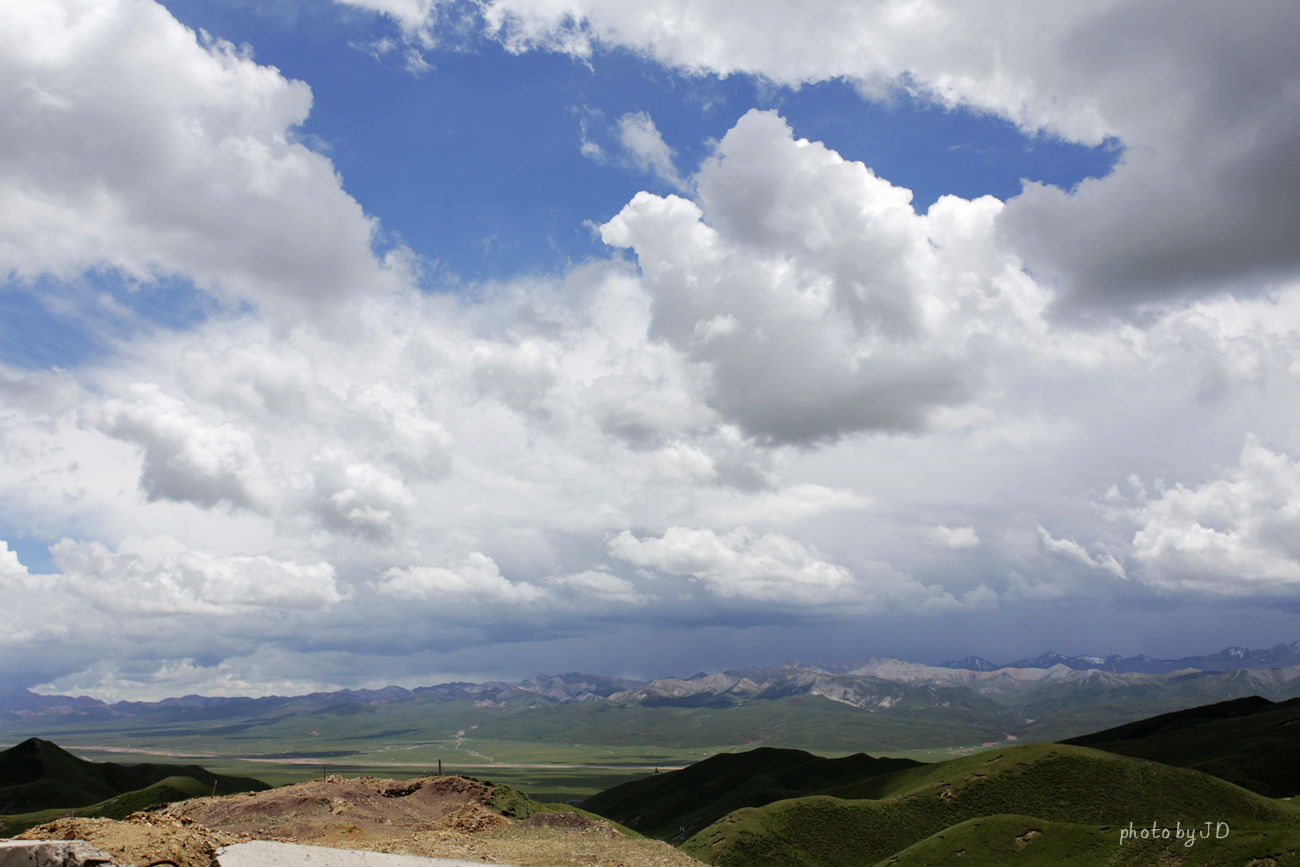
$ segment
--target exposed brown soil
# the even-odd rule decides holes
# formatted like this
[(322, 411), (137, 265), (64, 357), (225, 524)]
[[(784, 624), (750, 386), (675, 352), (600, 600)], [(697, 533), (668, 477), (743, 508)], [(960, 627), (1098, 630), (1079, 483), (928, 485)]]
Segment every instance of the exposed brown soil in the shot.
[(183, 867), (208, 867), (213, 853), (219, 846), (248, 841), (248, 837), (184, 822), (176, 818), (137, 812), (124, 821), (95, 818), (65, 818), (32, 828), (20, 835), (16, 839), (84, 840), (113, 856), (120, 864), (143, 865), (165, 858), (174, 860)]
[(1030, 829), (1024, 834), (1015, 838), (1019, 847), (1023, 848), (1033, 841), (1034, 838), (1040, 836), (1042, 832), (1037, 829)]
[(299, 842), (332, 845), (358, 839), (385, 841), (418, 832), (440, 830), (481, 831), (508, 820), (482, 804), (490, 789), (483, 784), (455, 776), (396, 781), (365, 777), (348, 780), (335, 776), (326, 780), (286, 786), (268, 791), (227, 797), (191, 799), (165, 807), (159, 812), (230, 832), (244, 833), (259, 839), (293, 839)]
[(571, 812), (541, 812), (519, 821), (491, 807), (491, 785), (453, 776), (394, 781), (366, 777), (348, 780), (335, 776), (326, 780), (283, 787), (264, 792), (184, 801), (147, 813), (136, 813), (121, 822), (103, 819), (63, 819), (31, 829), (21, 836), (28, 839), (84, 839), (128, 865), (141, 865), (171, 857), (183, 867), (207, 867), (216, 847), (255, 838), (325, 846), (539, 867), (698, 867), (701, 863), (661, 842), (629, 838), (609, 823)]

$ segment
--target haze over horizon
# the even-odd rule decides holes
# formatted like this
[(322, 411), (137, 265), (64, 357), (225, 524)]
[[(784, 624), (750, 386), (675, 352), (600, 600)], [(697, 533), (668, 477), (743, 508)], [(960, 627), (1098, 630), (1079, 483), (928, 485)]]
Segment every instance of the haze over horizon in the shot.
[[(1022, 659), (993, 662), (972, 654), (960, 660), (946, 660), (932, 665), (929, 671), (913, 668), (931, 664), (894, 657), (856, 658), (852, 660), (787, 660), (771, 666), (753, 666), (710, 672), (702, 670), (691, 674), (664, 672), (636, 677), (621, 676), (628, 683), (652, 684), (661, 680), (694, 681), (725, 673), (733, 676), (747, 672), (744, 677), (757, 677), (755, 669), (763, 670), (767, 678), (784, 670), (805, 671), (817, 670), (833, 675), (850, 673), (894, 683), (930, 682), (931, 672), (939, 670), (964, 670), (973, 666), (974, 670), (995, 672), (1010, 669), (1048, 671), (1062, 666), (1086, 673), (1093, 670), (1131, 674), (1173, 674), (1191, 669), (1209, 672), (1237, 672), (1241, 670), (1295, 669), (1300, 653), (1300, 641), (1268, 648), (1228, 647), (1216, 653), (1170, 660), (1155, 659), (1144, 655), (1119, 659), (1115, 656), (1082, 655), (1066, 656), (1049, 651)], [(500, 685), (537, 684), (544, 688), (551, 682), (560, 680), (581, 686), (587, 678), (619, 678), (596, 671), (555, 671), (520, 675), (514, 679), (489, 681)], [(196, 696), (206, 698), (244, 698), (289, 697), (250, 685), (237, 691), (224, 684), (218, 694)], [(361, 688), (382, 693), (397, 687), (413, 691), (466, 684), (464, 679), (437, 683), (411, 681), (404, 684), (376, 684)], [(0, 688), (0, 693), (16, 696), (20, 706), (26, 707), (25, 695), (33, 693), (50, 698), (69, 697), (49, 693), (48, 684), (44, 690), (28, 691)], [(156, 701), (197, 697), (191, 693), (186, 695), (156, 696)], [(344, 690), (312, 693), (318, 695), (351, 691)], [(1037, 681), (1037, 676), (1028, 678), (1031, 683)], [(1181, 663), (1178, 669), (1168, 663)], [(488, 685), (481, 679), (475, 685)], [(88, 696), (71, 696), (82, 700)]]
[(1054, 652), (1177, 658), (1295, 641), (1300, 598), (1300, 7), (1293, 3), (1089, 0), (1072, 4), (618, 0), (29, 0), (0, 7), (0, 687), (117, 698), (279, 693), (521, 677), (574, 670), (644, 679), (806, 659), (894, 656), (931, 664), (972, 654), (1001, 662)]

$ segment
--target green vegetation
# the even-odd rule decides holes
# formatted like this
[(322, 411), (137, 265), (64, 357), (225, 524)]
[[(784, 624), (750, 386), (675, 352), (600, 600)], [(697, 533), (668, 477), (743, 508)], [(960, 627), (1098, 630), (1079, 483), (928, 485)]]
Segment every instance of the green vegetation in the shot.
[(1268, 829), (1300, 832), (1300, 810), (1288, 803), (1270, 800), (1203, 774), (1080, 747), (1057, 745), (1031, 745), (1007, 748), (874, 777), (814, 795), (736, 811), (683, 843), (683, 850), (706, 862), (729, 865), (815, 865), (825, 867), (873, 864), (963, 822), (998, 816), (1032, 816), (1039, 821), (1100, 826), (1188, 826), (1205, 822), (1227, 822), (1234, 830)]
[[(41, 720), (39, 734), (64, 744), (173, 750), (183, 753), (317, 759), (321, 761), (387, 761), (408, 765), (446, 761), (469, 764), (480, 754), (501, 762), (531, 762), (659, 764), (698, 760), (706, 753), (760, 744), (845, 754), (863, 751), (878, 754), (939, 746), (973, 746), (1020, 730), (1025, 724), (1012, 712), (965, 689), (940, 690), (897, 684), (898, 700), (885, 711), (857, 707), (818, 696), (787, 696), (700, 707), (664, 704), (594, 702), (558, 705), (479, 707), (468, 701), (413, 700), (372, 706), (349, 704), (308, 711), (279, 706), (250, 717), (206, 719), (203, 708), (168, 708), (128, 719), (96, 722), (56, 719)], [(0, 731), (25, 732), (32, 722), (6, 724)]]
[[(1254, 694), (1276, 697), (1300, 691), (1300, 679), (1278, 671), (1198, 672), (1169, 675), (1120, 675), (1092, 672), (1039, 681), (1001, 677), (973, 682), (891, 682), (872, 677), (754, 669), (753, 680), (722, 677), (713, 687), (686, 696), (653, 691), (623, 692), (622, 699), (557, 703), (553, 695), (503, 687), (482, 700), (452, 685), (442, 689), (137, 704), (0, 719), (0, 735), (17, 741), (32, 734), (78, 748), (97, 747), (202, 757), (202, 763), (239, 758), (374, 765), (380, 773), (433, 770), (440, 759), (449, 766), (524, 764), (658, 766), (688, 763), (711, 755), (760, 745), (803, 749), (826, 755), (869, 754), (939, 759), (1016, 739), (1021, 743), (1055, 741), (1218, 700)], [(566, 689), (596, 689), (602, 695), (618, 694), (624, 687), (600, 678), (566, 674)]]
[[(1198, 837), (1190, 847), (1186, 845), (1186, 838), (1119, 840), (1121, 827), (1049, 822), (1026, 816), (1000, 815), (967, 821), (954, 825), (878, 862), (878, 867), (932, 867), (936, 865), (960, 865), (964, 867), (1090, 867), (1150, 867), (1154, 865), (1177, 865), (1181, 867), (1235, 867), (1292, 864), (1300, 850), (1300, 831), (1230, 830), (1223, 839), (1214, 838), (1214, 830), (1201, 828), (1210, 838)], [(1174, 833), (1188, 830), (1185, 824), (1172, 828)]]
[(201, 783), (191, 777), (173, 776), (154, 784), (87, 807), (75, 808), (55, 808), (24, 813), (0, 816), (0, 824), (4, 834), (11, 836), (23, 832), (29, 828), (71, 815), (83, 818), (96, 818), (121, 819), (135, 812), (147, 810), (178, 801), (212, 794), (212, 788)]
[(1064, 742), (1160, 762), (1167, 765), (1195, 769), (1269, 797), (1289, 797), (1300, 793), (1300, 698), (1276, 704), (1256, 696), (1167, 714)]
[(1007, 706), (1023, 719), (1033, 721), (1023, 727), (1025, 738), (1039, 742), (1064, 740), (1161, 714), (1202, 706), (1215, 701), (1262, 695), (1285, 697), (1296, 694), (1300, 679), (1290, 682), (1282, 680), (1279, 671), (1240, 671), (1230, 672), (1195, 672), (1168, 675), (1136, 683), (1126, 681), (1124, 676), (1095, 671), (1082, 678), (1060, 681), (1054, 680), (1027, 688), (1007, 697)]
[(682, 770), (630, 782), (604, 792), (584, 802), (584, 808), (658, 839), (681, 839), (691, 835), (730, 812), (745, 807), (755, 807), (918, 765), (907, 759), (878, 759), (862, 754), (830, 760), (797, 750), (761, 748), (738, 754), (719, 754)]
[(177, 766), (146, 763), (128, 766), (111, 763), (89, 762), (72, 755), (51, 742), (34, 738), (0, 753), (0, 826), (10, 835), (74, 811), (82, 817), (121, 818), (131, 813), (195, 796), (265, 790), (271, 787), (259, 780), (215, 774), (197, 765)]
[(523, 820), (539, 813), (574, 813), (595, 820), (609, 823), (626, 836), (633, 838), (641, 838), (641, 834), (617, 822), (578, 807), (564, 804), (538, 802), (522, 792), (504, 784), (470, 777), (469, 779), (485, 784), (489, 787), (483, 802), (490, 808), (512, 819)]
[[(10, 804), (6, 834), (68, 813), (75, 798), (77, 815), (115, 818), (182, 798), (264, 787), (249, 775), (280, 783), (304, 781), (328, 773), (404, 778), (444, 771), (493, 779), (486, 804), (520, 820), (541, 811), (572, 811), (666, 840), (688, 836), (682, 849), (703, 861), (731, 867), (905, 867), (924, 864), (999, 865), (1214, 865), (1300, 863), (1300, 806), (1264, 796), (1292, 795), (1300, 782), (1300, 698), (1275, 704), (1257, 696), (1163, 714), (1057, 744), (1000, 742), (982, 751), (970, 736), (934, 750), (944, 736), (981, 730), (994, 713), (987, 702), (952, 702), (952, 690), (898, 689), (896, 705), (876, 712), (814, 696), (781, 695), (754, 702), (723, 695), (642, 702), (472, 708), (457, 701), (338, 705), (305, 713), (279, 704), (257, 720), (223, 710), (219, 719), (201, 719), (181, 708), (80, 732), (107, 747), (162, 751), (183, 744), (209, 751), (238, 746), (242, 752), (204, 756), (205, 767), (87, 762), (39, 739), (0, 753), (0, 803)], [(833, 749), (884, 735), (909, 743), (929, 741), (933, 757), (959, 756), (930, 764)], [(1223, 822), (1231, 833), (1210, 840), (1120, 840), (1121, 829), (1200, 827)], [(1063, 730), (1071, 713), (1092, 720), (1094, 713), (1072, 707), (1076, 697), (1048, 685), (1021, 695), (1048, 705)], [(1083, 682), (1079, 695), (1125, 695), (1130, 708), (1168, 700), (1131, 685), (1113, 690), (1101, 679)], [(815, 740), (829, 756), (768, 746), (802, 739)], [(1199, 675), (1178, 688), (1204, 688)], [(655, 774), (647, 767), (690, 766)], [(562, 803), (583, 798), (583, 810)]]
[(1004, 732), (1017, 730), (1024, 723), (1007, 709), (968, 690), (940, 690), (896, 684), (899, 700), (886, 712), (860, 708), (820, 696), (786, 696), (742, 702), (714, 701), (695, 705), (689, 702), (593, 703), (532, 708), (484, 724), (474, 733), (476, 738), (535, 743), (578, 743), (615, 746), (643, 744), (680, 749), (716, 747), (721, 744), (778, 746), (828, 752), (874, 752), (948, 744), (972, 744), (987, 739), (1002, 740)]
[[(625, 782), (651, 776), (651, 769), (641, 770), (637, 766), (604, 768), (557, 763), (541, 766), (515, 767), (469, 758), (472, 763), (445, 762), (444, 772), (499, 781), (526, 792), (535, 800), (543, 802), (564, 802), (583, 799)], [(437, 772), (437, 763), (401, 764), (394, 762), (355, 762), (331, 760), (326, 763), (297, 761), (290, 762), (232, 757), (205, 756), (200, 759), (204, 767), (218, 774), (253, 777), (274, 786), (293, 784), (321, 778), (324, 772), (348, 777), (373, 776), (401, 780), (430, 775)], [(78, 754), (95, 760), (114, 759), (123, 762), (143, 761), (151, 757), (142, 754), (78, 749)], [(684, 755), (677, 761), (683, 764), (703, 757), (703, 751)], [(671, 767), (674, 763), (664, 762), (663, 767)], [(663, 761), (667, 756), (661, 755), (654, 758)]]

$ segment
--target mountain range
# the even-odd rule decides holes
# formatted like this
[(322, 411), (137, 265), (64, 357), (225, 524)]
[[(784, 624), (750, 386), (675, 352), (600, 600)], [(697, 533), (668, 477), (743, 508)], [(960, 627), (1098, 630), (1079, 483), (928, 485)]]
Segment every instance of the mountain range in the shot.
[[(800, 662), (646, 681), (592, 674), (542, 675), (518, 682), (451, 683), (408, 689), (399, 686), (256, 698), (189, 695), (152, 702), (124, 701), (108, 704), (93, 698), (39, 695), (25, 690), (0, 691), (0, 737), (16, 742), (30, 735), (69, 743), (241, 755), (344, 758), (397, 748), (433, 758), (459, 752), (532, 761), (582, 744), (649, 755), (757, 744), (827, 752), (874, 751), (881, 754), (1006, 742), (1055, 741), (1201, 705), (1257, 695), (1275, 702), (1300, 697), (1300, 665), (1212, 670), (1178, 667), (1160, 674), (1075, 667), (1048, 655), (1027, 661), (1050, 667), (942, 667), (877, 656), (823, 664)], [(1286, 661), (1288, 645), (1268, 651), (1228, 650), (1210, 659)]]
[(1095, 670), (1120, 673), (1138, 673), (1157, 674), (1189, 669), (1205, 671), (1228, 671), (1240, 669), (1258, 669), (1286, 667), (1300, 664), (1300, 641), (1289, 644), (1279, 644), (1267, 649), (1251, 649), (1233, 646), (1211, 655), (1187, 657), (1171, 660), (1154, 658), (1144, 655), (1126, 657), (1116, 654), (1104, 656), (1087, 655), (1065, 656), (1050, 651), (1035, 657), (997, 665), (977, 656), (968, 656), (961, 660), (940, 663), (937, 667), (989, 671), (1005, 668), (1050, 668), (1059, 664), (1074, 670)]
[(686, 679), (670, 677), (641, 681), (611, 676), (574, 673), (538, 676), (518, 682), (448, 683), (411, 689), (395, 686), (381, 688), (311, 693), (303, 696), (221, 697), (190, 695), (153, 702), (121, 701), (111, 704), (86, 696), (43, 695), (24, 689), (0, 688), (0, 721), (53, 713), (104, 718), (118, 718), (169, 709), (191, 708), (256, 713), (289, 703), (327, 707), (342, 704), (378, 705), (423, 697), (434, 700), (471, 701), (482, 706), (498, 706), (520, 699), (539, 699), (551, 704), (638, 700), (671, 700), (704, 693), (754, 693), (823, 681), (826, 697), (858, 704), (864, 700), (850, 689), (837, 690), (833, 684), (835, 676), (868, 677), (878, 682), (911, 683), (931, 681), (950, 683), (983, 683), (982, 693), (1014, 683), (1036, 683), (1071, 678), (1071, 672), (1103, 672), (1115, 674), (1164, 674), (1183, 671), (1222, 672), (1300, 667), (1299, 641), (1262, 650), (1231, 646), (1215, 654), (1170, 660), (1139, 656), (1065, 656), (1050, 652), (998, 666), (976, 655), (931, 666), (890, 657), (866, 657), (831, 663), (788, 662), (771, 668), (758, 667), (711, 674), (699, 672)]

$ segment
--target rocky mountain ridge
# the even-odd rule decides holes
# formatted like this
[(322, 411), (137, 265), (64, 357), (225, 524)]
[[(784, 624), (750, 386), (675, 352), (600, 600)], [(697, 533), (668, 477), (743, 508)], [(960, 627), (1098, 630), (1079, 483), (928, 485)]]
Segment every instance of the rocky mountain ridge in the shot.
[(1300, 641), (1263, 650), (1230, 647), (1213, 655), (1162, 661), (1144, 656), (1062, 656), (1051, 652), (1002, 667), (976, 656), (935, 666), (889, 657), (866, 657), (820, 665), (795, 660), (768, 668), (759, 667), (708, 674), (701, 672), (689, 678), (664, 677), (649, 681), (579, 673), (537, 676), (520, 682), (450, 683), (407, 689), (399, 686), (314, 693), (300, 696), (222, 697), (190, 695), (153, 702), (122, 701), (110, 704), (94, 698), (36, 694), (24, 689), (0, 689), (0, 719), (16, 720), (44, 714), (112, 719), (151, 713), (197, 709), (208, 711), (261, 713), (281, 706), (322, 708), (348, 704), (375, 705), (420, 699), (436, 701), (471, 701), (485, 708), (523, 702), (559, 705), (606, 701), (660, 704), (689, 703), (722, 698), (745, 700), (808, 694), (855, 706), (887, 708), (902, 697), (897, 686), (934, 687), (966, 685), (985, 695), (1001, 695), (1031, 686), (1101, 679), (1112, 685), (1140, 684), (1153, 675), (1235, 672), (1263, 687), (1300, 677)]
[(1121, 673), (1160, 674), (1189, 669), (1205, 671), (1230, 671), (1240, 669), (1261, 669), (1286, 667), (1300, 664), (1300, 641), (1289, 644), (1278, 644), (1268, 649), (1255, 649), (1233, 646), (1211, 655), (1185, 657), (1173, 660), (1152, 658), (1144, 654), (1130, 657), (1114, 654), (1104, 656), (1088, 655), (1064, 656), (1050, 651), (1035, 657), (1015, 661), (999, 666), (977, 656), (969, 656), (959, 661), (941, 663), (939, 667), (952, 668), (972, 668), (976, 670), (994, 670), (1000, 668), (1049, 668), (1055, 665), (1062, 665), (1075, 670), (1091, 669)]

